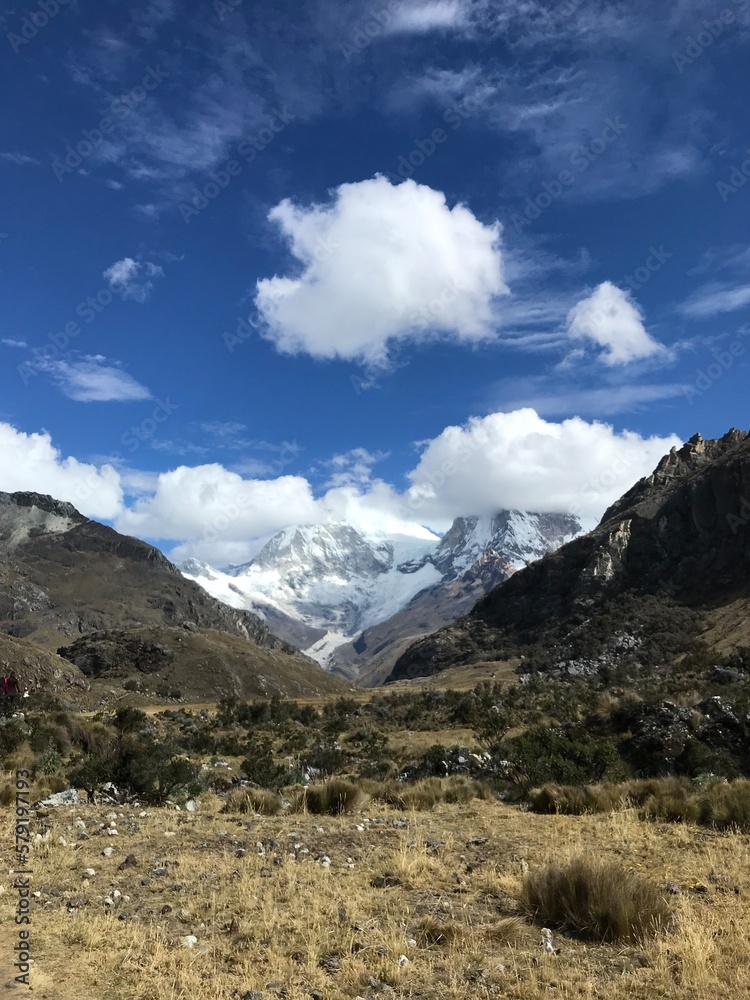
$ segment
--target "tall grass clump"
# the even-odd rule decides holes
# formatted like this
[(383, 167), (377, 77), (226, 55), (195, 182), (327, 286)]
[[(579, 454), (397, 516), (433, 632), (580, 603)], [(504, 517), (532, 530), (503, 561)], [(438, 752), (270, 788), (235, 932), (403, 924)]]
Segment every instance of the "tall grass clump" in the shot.
[(476, 799), (489, 799), (493, 797), (490, 789), (482, 783), (463, 776), (456, 776), (448, 778), (426, 778), (413, 783), (391, 783), (371, 786), (372, 798), (402, 811), (429, 811), (440, 803), (453, 804), (464, 804)]
[(530, 794), (530, 811), (537, 813), (548, 814), (579, 815), (612, 812), (622, 807), (627, 802), (622, 785), (595, 785), (575, 786), (547, 784)]
[(221, 810), (222, 813), (238, 813), (242, 814), (251, 813), (268, 816), (278, 815), (283, 810), (283, 804), (280, 796), (267, 789), (251, 787), (244, 787), (231, 791), (224, 806)]
[(673, 922), (671, 908), (662, 893), (640, 873), (627, 870), (616, 864), (593, 862), (581, 857), (564, 864), (551, 864), (538, 873), (527, 874), (522, 889), (520, 902), (523, 912), (541, 925), (564, 930), (581, 939), (602, 942), (637, 942), (670, 928)]
[(750, 779), (738, 779), (731, 782), (717, 782), (709, 786), (698, 795), (700, 813), (699, 822), (704, 825), (709, 825), (719, 829), (736, 829), (743, 832), (750, 832)]
[(333, 779), (326, 782), (310, 786), (299, 793), (294, 802), (294, 811), (325, 815), (337, 815), (353, 813), (362, 808), (368, 800), (368, 796), (360, 787), (353, 783), (342, 779)]

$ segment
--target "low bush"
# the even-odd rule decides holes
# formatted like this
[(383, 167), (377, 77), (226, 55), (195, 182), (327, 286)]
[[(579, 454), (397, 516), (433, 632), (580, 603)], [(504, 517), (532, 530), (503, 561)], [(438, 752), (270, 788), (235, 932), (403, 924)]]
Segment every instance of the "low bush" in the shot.
[(671, 908), (659, 889), (639, 873), (627, 870), (616, 864), (594, 862), (579, 857), (566, 864), (553, 864), (539, 872), (527, 875), (522, 888), (520, 903), (524, 912), (536, 922), (548, 927), (564, 930), (581, 939), (603, 942), (637, 942), (670, 928), (674, 922)]
[(247, 754), (241, 765), (241, 770), (247, 779), (264, 788), (273, 789), (278, 789), (288, 783), (289, 776), (285, 767), (276, 763), (271, 743), (265, 739), (254, 735), (244, 749)]
[(152, 736), (136, 736), (130, 735), (121, 737), (112, 748), (100, 755), (87, 755), (72, 762), (68, 775), (70, 782), (75, 786), (84, 788), (93, 799), (99, 786), (107, 782), (112, 782), (121, 790), (152, 804), (159, 805), (175, 794), (182, 793), (190, 795), (197, 794), (202, 788), (196, 769), (181, 753), (176, 746), (155, 740)]
[(21, 719), (6, 718), (8, 719), (0, 719), (0, 760), (17, 750), (22, 745), (29, 735), (29, 728)]
[(41, 775), (51, 775), (56, 773), (61, 768), (63, 761), (59, 752), (52, 747), (48, 747), (39, 756), (35, 762), (34, 767), (34, 776)]
[(493, 751), (493, 759), (500, 761), (498, 776), (506, 780), (520, 792), (526, 795), (533, 787), (548, 783), (581, 784), (621, 779), (626, 773), (614, 742), (594, 737), (584, 731), (571, 730), (561, 731), (538, 725), (500, 744)]

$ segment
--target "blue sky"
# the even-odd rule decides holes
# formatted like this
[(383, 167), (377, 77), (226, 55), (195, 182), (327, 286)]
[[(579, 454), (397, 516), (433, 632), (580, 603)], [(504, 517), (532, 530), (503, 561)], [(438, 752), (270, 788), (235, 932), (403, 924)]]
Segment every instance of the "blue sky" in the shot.
[(592, 521), (681, 438), (746, 426), (750, 334), (750, 116), (746, 85), (750, 0), (704, 3), (586, 2), (502, 4), (476, 0), (205, 2), (157, 0), (129, 5), (47, 1), (2, 8), (0, 73), (6, 98), (0, 153), (3, 194), (0, 270), (4, 308), (0, 341), (0, 488), (47, 491), (173, 552), (222, 563), (246, 558), (262, 538), (290, 523), (346, 517), (367, 528), (391, 530), (418, 522), (442, 531), (454, 516), (512, 506), (575, 510)]

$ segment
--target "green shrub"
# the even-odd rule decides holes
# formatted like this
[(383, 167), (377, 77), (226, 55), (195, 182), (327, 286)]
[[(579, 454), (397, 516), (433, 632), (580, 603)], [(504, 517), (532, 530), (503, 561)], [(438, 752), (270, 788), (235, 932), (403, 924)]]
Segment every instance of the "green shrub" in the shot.
[(564, 930), (579, 938), (600, 942), (637, 942), (671, 927), (674, 921), (668, 902), (658, 889), (641, 875), (615, 864), (592, 862), (582, 857), (565, 864), (548, 866), (540, 872), (527, 875), (522, 888), (520, 903), (524, 913), (544, 926)]
[(304, 756), (303, 763), (305, 768), (314, 770), (324, 777), (332, 776), (344, 770), (348, 761), (348, 754), (333, 740), (329, 739), (307, 751)]
[(16, 751), (26, 740), (29, 734), (29, 728), (22, 719), (0, 718), (0, 759)]
[(240, 766), (243, 773), (248, 780), (263, 788), (276, 789), (283, 787), (288, 781), (288, 772), (284, 766), (276, 763), (270, 741), (255, 735), (243, 750), (248, 754)]
[(85, 789), (92, 797), (100, 785), (110, 781), (121, 790), (154, 805), (163, 804), (168, 798), (178, 793), (197, 794), (202, 788), (197, 771), (189, 761), (182, 756), (178, 748), (170, 744), (158, 741), (150, 736), (136, 736), (131, 735), (120, 738), (111, 750), (100, 755), (88, 756), (74, 762), (69, 773), (71, 783)]
[(49, 775), (55, 774), (62, 766), (63, 760), (59, 752), (52, 747), (48, 747), (36, 760), (33, 768), (34, 774)]
[(121, 733), (132, 733), (142, 730), (148, 722), (148, 717), (145, 712), (140, 709), (129, 707), (124, 707), (117, 710), (114, 717), (113, 724), (116, 730)]
[(610, 778), (615, 780), (624, 776), (624, 766), (619, 757), (615, 744), (608, 740), (596, 738), (583, 731), (562, 732), (542, 726), (536, 726), (498, 745), (493, 756), (503, 761), (501, 775), (521, 792), (526, 794), (531, 788), (548, 783), (571, 784), (597, 783)]

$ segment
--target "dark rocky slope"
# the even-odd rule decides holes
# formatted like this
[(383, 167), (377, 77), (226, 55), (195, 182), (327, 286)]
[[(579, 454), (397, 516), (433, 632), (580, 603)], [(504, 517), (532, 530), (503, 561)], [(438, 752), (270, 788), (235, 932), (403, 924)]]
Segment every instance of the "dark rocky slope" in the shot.
[(411, 646), (398, 660), (388, 680), (429, 675), (458, 664), (498, 658), (498, 651), (539, 640), (562, 623), (586, 615), (594, 619), (603, 608), (625, 594), (667, 596), (681, 604), (697, 608), (738, 600), (744, 604), (750, 596), (750, 433), (732, 430), (719, 440), (704, 440), (698, 435), (663, 458), (652, 475), (641, 480), (606, 512), (597, 528), (519, 572), (486, 596), (464, 618)]

